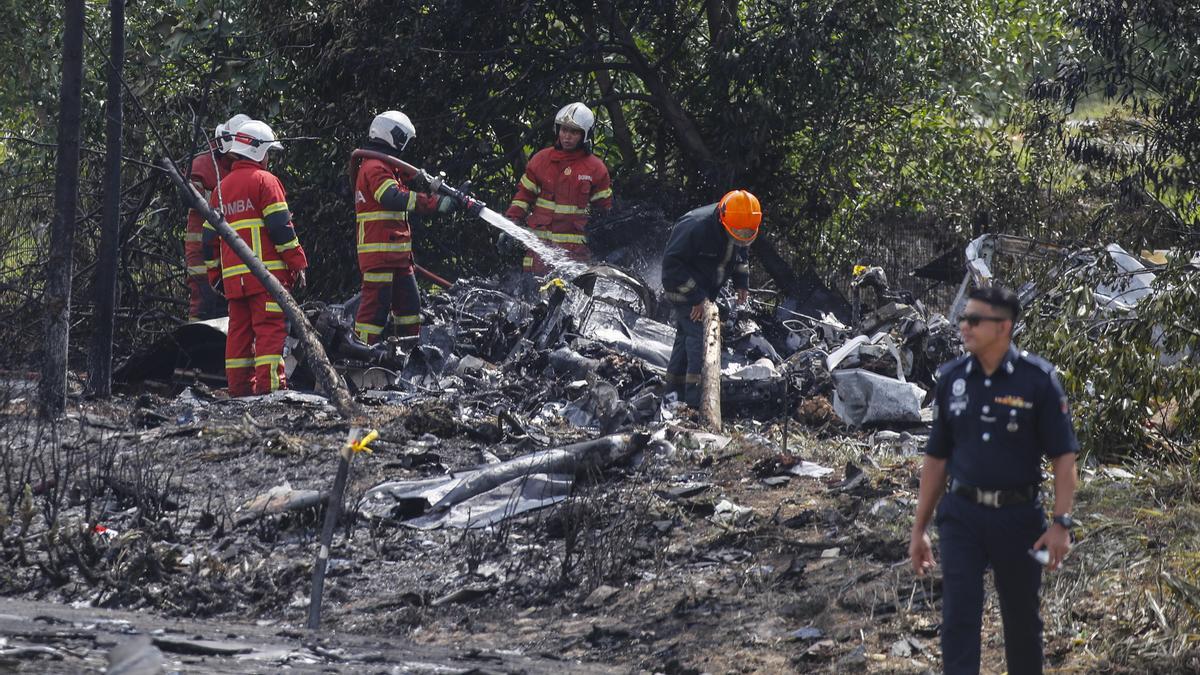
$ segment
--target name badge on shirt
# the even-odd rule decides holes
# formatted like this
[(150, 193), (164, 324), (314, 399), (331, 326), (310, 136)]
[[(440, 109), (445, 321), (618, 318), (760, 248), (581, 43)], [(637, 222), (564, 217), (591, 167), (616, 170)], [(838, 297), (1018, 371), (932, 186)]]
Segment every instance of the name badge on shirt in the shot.
[(965, 379), (959, 378), (952, 383), (951, 390), (952, 395), (949, 400), (949, 410), (952, 415), (957, 416), (962, 414), (965, 410), (968, 404), (969, 399), (965, 393), (966, 389)]

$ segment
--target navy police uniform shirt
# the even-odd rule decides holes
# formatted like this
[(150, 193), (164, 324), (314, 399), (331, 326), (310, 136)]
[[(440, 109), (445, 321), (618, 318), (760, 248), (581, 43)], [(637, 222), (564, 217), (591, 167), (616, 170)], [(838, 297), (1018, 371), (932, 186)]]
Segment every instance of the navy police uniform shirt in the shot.
[(1041, 358), (1011, 346), (993, 375), (987, 376), (974, 356), (968, 354), (945, 364), (939, 369), (934, 402), (934, 420), (926, 451), (929, 456), (947, 459), (948, 475), (966, 484), (983, 489), (1016, 489), (1041, 482), (1041, 458), (1077, 452), (1079, 446), (1071, 424), (1066, 397), (1053, 365)]

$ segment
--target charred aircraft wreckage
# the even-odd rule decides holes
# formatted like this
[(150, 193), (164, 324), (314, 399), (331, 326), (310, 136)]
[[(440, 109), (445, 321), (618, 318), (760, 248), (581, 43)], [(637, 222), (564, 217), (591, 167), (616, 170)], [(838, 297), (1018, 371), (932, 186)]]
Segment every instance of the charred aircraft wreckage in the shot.
[[(636, 453), (651, 437), (637, 432), (659, 428), (683, 415), (680, 406), (659, 396), (675, 333), (654, 291), (636, 273), (601, 263), (566, 281), (554, 277), (524, 297), (504, 290), (519, 286), (510, 279), (465, 278), (428, 295), (420, 339), (392, 337), (368, 347), (352, 331), (357, 296), (342, 304), (305, 306), (306, 314), (334, 366), (362, 404), (409, 404), (432, 398), (448, 403), (469, 427), (490, 430), (492, 435), (531, 438), (530, 449), (550, 447), (552, 439), (538, 429), (548, 423), (568, 425), (607, 442), (547, 450), (514, 460), (523, 466), (492, 466), (487, 475), (467, 481), (462, 474), (418, 485), (380, 486), (367, 500), (379, 500), (387, 492), (400, 510), (415, 517), (465, 490), (463, 483), (496, 485), (518, 481), (505, 495), (526, 493), (520, 511), (565, 499), (571, 481), (563, 479), (563, 467), (611, 462)], [(827, 288), (820, 295), (837, 299), (820, 308), (807, 301), (760, 290), (748, 308), (733, 309), (732, 296), (719, 302), (723, 338), (720, 385), (721, 410), (725, 419), (774, 420), (791, 414), (819, 424), (918, 426), (936, 366), (959, 352), (956, 330), (942, 315), (930, 315), (909, 295), (891, 290), (881, 268), (859, 269), (851, 286), (854, 307)], [(188, 323), (123, 365), (117, 377), (128, 383), (151, 383), (176, 388), (199, 384), (222, 387), (226, 319)], [(290, 338), (287, 377), (293, 390), (312, 390), (315, 385), (298, 339)], [(440, 518), (418, 520), (414, 525), (467, 521), (444, 512)], [(479, 527), (495, 518), (480, 516), (469, 521)], [(532, 498), (529, 476), (540, 480)], [(425, 505), (411, 509), (413, 498)]]
[[(311, 304), (303, 308), (333, 366), (363, 405), (413, 405), (433, 399), (480, 441), (518, 440), (523, 451), (506, 460), (443, 475), (381, 484), (368, 492), (357, 510), (368, 517), (393, 518), (411, 527), (481, 527), (567, 499), (575, 478), (595, 469), (631, 463), (656, 442), (669, 442), (669, 430), (690, 412), (660, 395), (674, 337), (666, 307), (639, 274), (613, 264), (599, 264), (565, 278), (549, 277), (533, 287), (527, 278), (466, 278), (437, 285), (424, 305), (421, 338), (390, 338), (368, 347), (352, 331), (358, 296), (340, 304)], [(724, 419), (762, 422), (792, 419), (833, 430), (884, 427), (922, 433), (932, 415), (927, 405), (938, 365), (962, 353), (954, 318), (969, 288), (992, 283), (994, 255), (1035, 255), (1069, 267), (1098, 260), (1016, 237), (988, 234), (965, 247), (966, 269), (948, 317), (927, 310), (910, 292), (893, 288), (881, 267), (857, 267), (848, 285), (850, 298), (814, 282), (807, 298), (760, 289), (746, 307), (736, 309), (732, 296), (721, 297), (720, 410)], [(226, 319), (189, 323), (124, 364), (117, 376), (129, 384), (158, 383), (158, 387), (224, 386), (223, 359)], [(1152, 272), (1116, 246), (1105, 249), (1120, 272), (1112, 283), (1097, 290), (1097, 298), (1127, 310), (1148, 292)], [(301, 340), (292, 336), (286, 365), (290, 387), (299, 391), (318, 389)], [(1026, 283), (1021, 294), (1027, 300), (1038, 291)]]

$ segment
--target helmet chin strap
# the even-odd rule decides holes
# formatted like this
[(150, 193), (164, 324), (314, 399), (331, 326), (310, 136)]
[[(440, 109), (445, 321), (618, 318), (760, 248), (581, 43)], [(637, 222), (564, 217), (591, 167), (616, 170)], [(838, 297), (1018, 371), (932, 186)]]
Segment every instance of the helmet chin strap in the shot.
[(392, 141), (391, 145), (397, 153), (403, 151), (411, 139), (411, 136), (403, 131), (398, 125), (392, 129), (391, 133)]

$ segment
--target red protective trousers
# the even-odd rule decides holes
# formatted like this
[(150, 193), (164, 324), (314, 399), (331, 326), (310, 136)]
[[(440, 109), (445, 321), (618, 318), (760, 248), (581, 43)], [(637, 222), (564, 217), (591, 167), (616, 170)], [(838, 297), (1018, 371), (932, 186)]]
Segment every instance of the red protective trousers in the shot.
[[(202, 242), (205, 222), (204, 217), (196, 210), (188, 209), (184, 246), (189, 292), (189, 321), (215, 318), (224, 314), (224, 299), (215, 292), (209, 282), (207, 266)], [(216, 186), (230, 171), (231, 161), (228, 157), (216, 154), (214, 149), (210, 149), (195, 156), (190, 163), (190, 180), (200, 193), (207, 199)]]
[(395, 334), (402, 336), (419, 336), (421, 322), (419, 294), (413, 267), (409, 266), (401, 268), (378, 270), (363, 273), (362, 289), (355, 327), (356, 334), (368, 345), (380, 341), (390, 313)]
[(234, 397), (264, 394), (286, 388), (283, 350), (287, 332), (287, 322), (281, 309), (266, 292), (228, 299), (229, 327), (226, 341), (225, 364), (229, 395)]
[(195, 321), (202, 318), (209, 318), (209, 295), (215, 295), (208, 281), (207, 269), (201, 242), (203, 231), (203, 218), (194, 223), (190, 209), (185, 235), (185, 257), (187, 269), (187, 278), (189, 289), (189, 306), (188, 321)]

